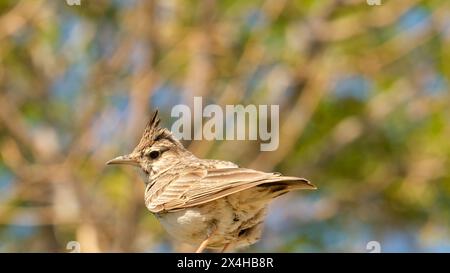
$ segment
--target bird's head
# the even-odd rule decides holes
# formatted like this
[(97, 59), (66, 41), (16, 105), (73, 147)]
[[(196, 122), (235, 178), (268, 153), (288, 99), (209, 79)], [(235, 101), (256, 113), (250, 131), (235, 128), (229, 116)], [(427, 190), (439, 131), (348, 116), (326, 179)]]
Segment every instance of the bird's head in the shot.
[(119, 156), (107, 162), (106, 165), (117, 164), (126, 164), (140, 167), (147, 174), (152, 174), (157, 173), (161, 170), (175, 165), (184, 157), (191, 155), (178, 140), (174, 138), (172, 134), (168, 129), (159, 127), (160, 120), (158, 117), (158, 111), (156, 110), (153, 116), (147, 124), (142, 137), (139, 143), (136, 147), (130, 154)]

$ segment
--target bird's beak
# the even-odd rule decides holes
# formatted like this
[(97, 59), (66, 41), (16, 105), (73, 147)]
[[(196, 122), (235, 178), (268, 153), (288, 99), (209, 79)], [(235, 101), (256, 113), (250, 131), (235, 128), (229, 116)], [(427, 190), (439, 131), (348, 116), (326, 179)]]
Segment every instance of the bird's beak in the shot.
[(131, 155), (127, 155), (119, 156), (106, 162), (106, 165), (119, 164), (126, 164), (135, 166), (139, 166), (139, 162), (137, 159), (137, 157), (130, 154)]

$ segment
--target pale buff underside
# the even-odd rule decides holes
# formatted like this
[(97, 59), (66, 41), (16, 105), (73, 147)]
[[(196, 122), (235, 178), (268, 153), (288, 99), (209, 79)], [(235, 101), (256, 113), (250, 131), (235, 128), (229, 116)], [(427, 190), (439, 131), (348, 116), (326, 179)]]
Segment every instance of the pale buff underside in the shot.
[(264, 218), (266, 214), (267, 200), (256, 202), (246, 204), (244, 200), (258, 196), (262, 197), (263, 193), (255, 189), (250, 189), (245, 191), (233, 194), (216, 200), (197, 207), (188, 208), (173, 212), (162, 213), (156, 215), (165, 229), (175, 240), (189, 244), (196, 247), (206, 239), (213, 228), (217, 229), (211, 238), (207, 248), (213, 248), (220, 249), (229, 243), (234, 248), (244, 247), (252, 244), (258, 241), (261, 236)]

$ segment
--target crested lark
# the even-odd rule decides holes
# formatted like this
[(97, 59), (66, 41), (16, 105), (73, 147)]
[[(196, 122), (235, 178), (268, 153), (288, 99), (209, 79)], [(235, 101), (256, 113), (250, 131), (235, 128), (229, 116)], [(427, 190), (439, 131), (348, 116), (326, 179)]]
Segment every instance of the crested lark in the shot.
[(272, 199), (293, 190), (308, 189), (317, 189), (309, 181), (303, 178), (284, 176), (278, 173), (268, 173), (239, 167), (231, 162), (198, 158), (184, 148), (180, 142), (174, 138), (169, 130), (159, 127), (159, 119), (156, 111), (146, 127), (143, 135), (139, 143), (132, 153), (112, 159), (106, 164), (130, 164), (140, 167), (147, 177), (145, 193), (145, 205), (160, 221), (169, 234), (173, 236), (176, 240), (198, 246), (197, 252), (201, 252), (206, 248), (223, 249), (244, 247), (257, 242), (260, 238), (268, 204)]

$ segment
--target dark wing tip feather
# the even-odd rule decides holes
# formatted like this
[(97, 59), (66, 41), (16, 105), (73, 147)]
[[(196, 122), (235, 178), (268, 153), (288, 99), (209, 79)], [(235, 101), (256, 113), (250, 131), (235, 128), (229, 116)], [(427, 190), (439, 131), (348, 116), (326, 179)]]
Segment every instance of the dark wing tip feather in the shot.
[(290, 176), (280, 176), (287, 181), (290, 181), (296, 183), (301, 182), (303, 185), (309, 187), (306, 189), (314, 190), (319, 189), (307, 179), (305, 178), (294, 177)]
[(304, 182), (309, 186), (310, 186), (310, 189), (315, 190), (319, 188), (313, 184), (308, 180), (304, 178), (302, 178), (300, 179)]

